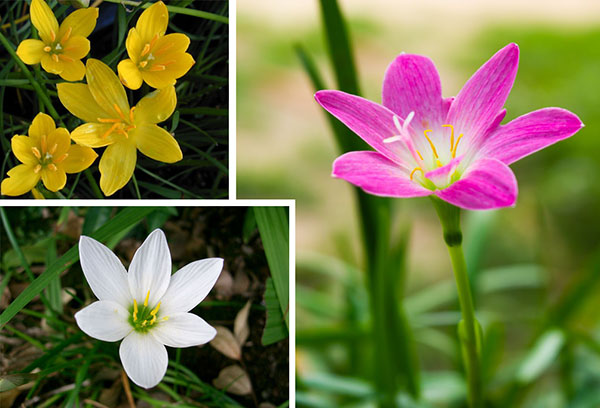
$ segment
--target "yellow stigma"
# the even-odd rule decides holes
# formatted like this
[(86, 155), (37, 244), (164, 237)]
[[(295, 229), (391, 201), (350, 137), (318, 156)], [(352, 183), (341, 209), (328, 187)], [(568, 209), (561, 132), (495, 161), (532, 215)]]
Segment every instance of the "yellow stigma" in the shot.
[(423, 170), (419, 167), (416, 167), (410, 174), (410, 179), (412, 182), (413, 178), (413, 177), (416, 171), (421, 171), (422, 174), (424, 175), (424, 174)]
[(144, 306), (148, 306), (148, 303), (150, 290), (148, 290), (144, 303)]
[(135, 299), (133, 300), (134, 304), (133, 321), (137, 321), (137, 316), (138, 310), (137, 301)]

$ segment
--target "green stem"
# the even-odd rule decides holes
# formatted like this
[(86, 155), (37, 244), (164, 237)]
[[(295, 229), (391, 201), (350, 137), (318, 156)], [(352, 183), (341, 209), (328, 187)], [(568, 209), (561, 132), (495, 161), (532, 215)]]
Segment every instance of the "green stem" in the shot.
[(481, 327), (475, 316), (475, 312), (464, 254), (462, 248), (462, 233), (460, 227), (460, 208), (456, 207), (437, 198), (431, 198), (442, 225), (444, 240), (447, 246), (456, 281), (459, 301), (463, 320), (459, 321), (458, 330), (467, 377), (469, 405), (473, 408), (483, 407), (483, 389), (480, 360)]

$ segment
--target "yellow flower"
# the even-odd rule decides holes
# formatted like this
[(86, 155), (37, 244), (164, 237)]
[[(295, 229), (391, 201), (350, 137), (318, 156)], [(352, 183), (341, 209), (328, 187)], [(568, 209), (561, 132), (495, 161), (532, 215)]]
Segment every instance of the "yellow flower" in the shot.
[(11, 140), (12, 151), (19, 161), (23, 163), (8, 171), (8, 177), (1, 182), (1, 195), (18, 196), (33, 190), (41, 178), (45, 187), (49, 190), (55, 192), (63, 188), (66, 182), (66, 173), (78, 173), (89, 167), (98, 155), (90, 148), (71, 144), (69, 133), (65, 128), (56, 128), (54, 121), (51, 117), (43, 113), (39, 113), (34, 119), (29, 129), (29, 136), (15, 135)]
[(95, 26), (98, 15), (98, 8), (90, 8), (77, 10), (67, 16), (59, 27), (57, 20), (49, 6), (42, 0), (32, 0), (30, 11), (32, 24), (37, 28), (41, 40), (27, 39), (20, 43), (16, 52), (23, 62), (30, 65), (41, 63), (44, 70), (50, 73), (56, 74), (68, 81), (78, 81), (82, 79), (85, 73), (85, 67), (80, 60), (87, 55), (90, 49), (90, 42), (86, 37), (90, 35)]
[(130, 58), (122, 61), (117, 66), (119, 77), (124, 85), (131, 89), (139, 89), (143, 81), (152, 87), (158, 89), (175, 84), (177, 78), (183, 77), (195, 62), (191, 55), (185, 52), (189, 46), (190, 40), (186, 35), (178, 33), (165, 35), (169, 18), (167, 8), (161, 0), (151, 6), (141, 14), (135, 28), (130, 29), (126, 42), (127, 51)]
[(137, 153), (136, 148), (148, 157), (161, 162), (172, 163), (182, 159), (182, 153), (176, 140), (170, 133), (156, 125), (171, 116), (177, 103), (175, 88), (171, 86), (153, 92), (142, 98), (136, 106), (130, 108), (125, 91), (114, 72), (103, 62), (90, 58), (86, 64), (86, 74), (87, 84), (73, 83), (62, 83), (57, 85), (59, 100), (74, 115), (86, 122), (74, 130), (70, 136), (80, 145), (96, 148), (106, 146), (98, 167), (101, 173), (100, 186), (105, 195), (109, 196), (124, 186), (130, 179), (134, 171)]

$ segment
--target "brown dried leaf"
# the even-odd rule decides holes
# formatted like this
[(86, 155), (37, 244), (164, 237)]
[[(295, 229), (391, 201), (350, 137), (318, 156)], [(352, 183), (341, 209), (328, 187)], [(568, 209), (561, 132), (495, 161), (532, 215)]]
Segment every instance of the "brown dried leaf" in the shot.
[(225, 368), (220, 372), (218, 377), (213, 382), (214, 386), (220, 389), (223, 389), (227, 392), (237, 395), (249, 395), (252, 391), (252, 386), (248, 375), (239, 365), (233, 365)]
[(240, 310), (236, 316), (234, 323), (234, 335), (240, 347), (242, 347), (246, 341), (250, 333), (248, 322), (248, 318), (251, 305), (250, 299), (244, 307)]
[(228, 357), (235, 360), (240, 360), (242, 352), (241, 353), (241, 348), (238, 342), (231, 331), (227, 328), (222, 326), (216, 326), (217, 333), (214, 339), (210, 343), (216, 350)]

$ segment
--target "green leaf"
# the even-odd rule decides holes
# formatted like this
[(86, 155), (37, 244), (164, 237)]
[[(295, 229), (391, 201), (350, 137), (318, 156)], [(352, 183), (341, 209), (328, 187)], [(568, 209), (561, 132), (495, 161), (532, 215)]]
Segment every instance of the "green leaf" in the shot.
[(266, 282), (266, 289), (264, 297), (267, 310), (267, 319), (263, 334), (261, 341), (264, 346), (272, 344), (284, 339), (288, 336), (288, 330), (281, 312), (280, 304), (271, 278), (268, 278)]
[(565, 335), (560, 329), (552, 329), (543, 334), (536, 342), (531, 350), (527, 354), (522, 361), (516, 374), (516, 380), (522, 384), (526, 384), (531, 382), (544, 373), (555, 360), (563, 346), (565, 342)]

